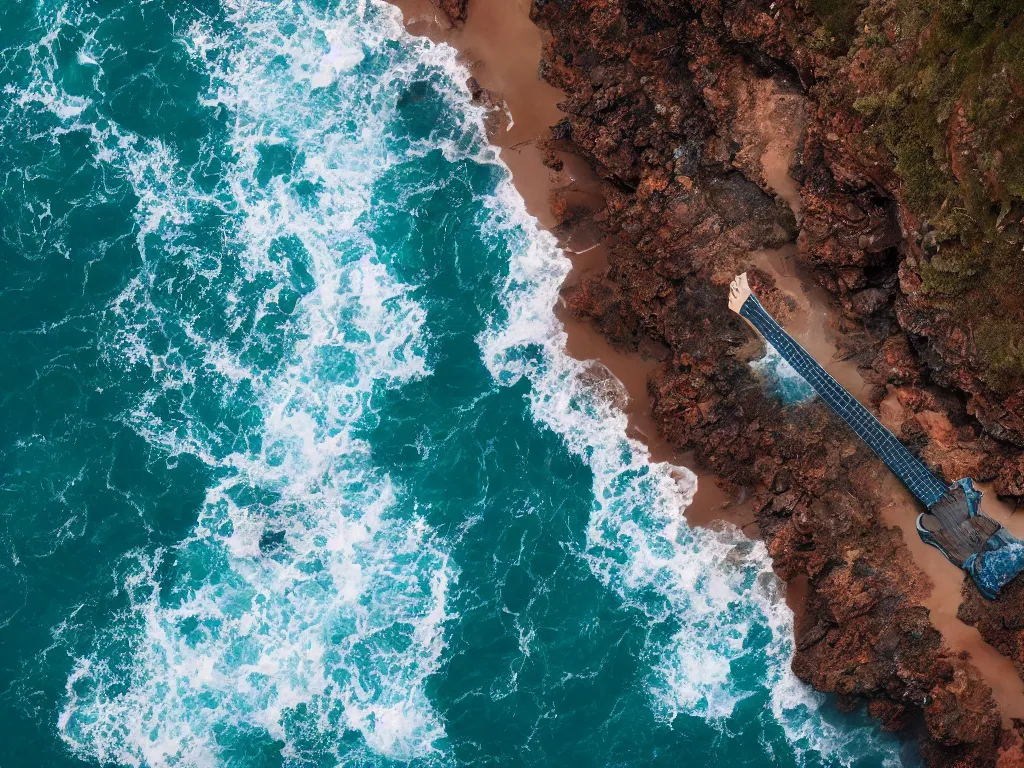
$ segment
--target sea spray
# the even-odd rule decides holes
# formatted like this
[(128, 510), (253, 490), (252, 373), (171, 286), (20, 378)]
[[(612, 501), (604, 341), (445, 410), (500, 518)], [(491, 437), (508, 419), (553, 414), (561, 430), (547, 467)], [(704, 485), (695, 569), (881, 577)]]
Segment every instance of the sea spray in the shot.
[[(193, 534), (170, 552), (129, 553), (124, 582), (130, 605), (127, 618), (71, 675), (60, 729), (69, 746), (105, 762), (200, 765), (218, 762), (248, 740), (256, 750), (268, 738), (294, 759), (312, 744), (342, 759), (357, 759), (358, 749), (320, 741), (337, 729), (359, 732), (369, 753), (405, 760), (435, 752), (444, 731), (425, 696), (424, 681), (437, 667), (454, 567), (421, 518), (405, 514), (399, 490), (370, 466), (369, 446), (354, 433), (373, 419), (375, 390), (427, 374), (421, 344), (423, 313), (378, 257), (356, 222), (366, 212), (372, 182), (389, 166), (386, 125), (396, 97), (393, 83), (412, 67), (387, 45), (399, 29), (388, 16), (345, 9), (326, 18), (299, 4), (231, 6), (219, 33), (202, 18), (189, 24), (182, 43), (211, 81), (201, 105), (221, 116), (228, 129), (220, 178), (207, 190), (163, 143), (128, 135), (110, 125), (95, 129), (102, 162), (129, 179), (137, 196), (138, 241), (144, 268), (112, 304), (109, 357), (149, 368), (154, 384), (128, 416), (138, 432), (172, 456), (187, 453), (201, 457), (218, 479), (204, 502)], [(242, 395), (245, 414), (230, 433), (202, 412), (209, 396), (237, 402)], [(220, 260), (194, 245), (209, 217), (225, 221)], [(292, 158), (286, 172), (261, 178), (269, 151), (284, 147)], [(191, 316), (183, 304), (193, 292), (224, 319), (208, 319), (201, 304)], [(131, 650), (125, 659), (103, 659), (127, 636)], [(381, 69), (371, 77), (352, 71), (368, 56)], [(291, 714), (300, 707), (306, 715), (299, 725)]]
[(750, 367), (765, 381), (768, 386), (785, 405), (800, 402), (814, 396), (814, 390), (803, 378), (778, 352), (772, 345), (766, 344), (765, 354), (761, 357), (750, 362)]

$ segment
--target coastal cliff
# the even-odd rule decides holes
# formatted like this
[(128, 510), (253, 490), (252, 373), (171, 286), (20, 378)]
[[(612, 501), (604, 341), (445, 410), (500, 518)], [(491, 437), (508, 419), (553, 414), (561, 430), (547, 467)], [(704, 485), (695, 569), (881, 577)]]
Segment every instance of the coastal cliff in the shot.
[[(808, 584), (797, 628), (796, 674), (849, 709), (864, 704), (887, 730), (917, 729), (924, 758), (932, 765), (1012, 765), (1023, 758), (1016, 726), (1009, 726), (971, 657), (950, 648), (933, 624), (923, 598), (933, 587), (911, 556), (903, 536), (881, 514), (889, 486), (879, 481), (882, 465), (819, 403), (783, 409), (748, 365), (751, 333), (725, 306), (726, 284), (758, 254), (795, 242), (797, 262), (826, 289), (834, 303), (837, 339), (844, 354), (859, 364), (876, 406), (885, 398), (898, 412), (897, 434), (950, 480), (969, 475), (990, 482), (999, 495), (1024, 496), (1021, 282), (1012, 269), (1020, 248), (1021, 191), (1013, 162), (1016, 116), (1024, 104), (1015, 40), (1021, 26), (1011, 9), (987, 3), (968, 13), (952, 3), (874, 2), (868, 4), (601, 0), (534, 0), (532, 18), (550, 34), (540, 74), (567, 94), (560, 106), (569, 117), (552, 128), (552, 146), (586, 157), (602, 181), (603, 207), (593, 216), (611, 243), (608, 267), (566, 290), (567, 305), (615, 344), (661, 361), (648, 383), (658, 427), (673, 444), (752, 499), (761, 533), (783, 578)], [(1019, 589), (987, 604), (966, 583), (961, 617), (1019, 666), (1024, 637), (1015, 618), (1024, 612)], [(795, 307), (768, 272), (754, 269), (753, 287), (783, 324)], [(553, 209), (564, 225), (588, 214), (555, 197)]]

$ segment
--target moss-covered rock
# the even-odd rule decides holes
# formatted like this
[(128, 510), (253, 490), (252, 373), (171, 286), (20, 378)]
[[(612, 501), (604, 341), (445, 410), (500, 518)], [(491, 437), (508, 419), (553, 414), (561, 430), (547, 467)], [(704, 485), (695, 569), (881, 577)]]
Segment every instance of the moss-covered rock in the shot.
[[(972, 334), (978, 373), (988, 386), (1001, 391), (1024, 385), (1024, 279), (1021, 221), (1024, 207), (1024, 0), (873, 0), (858, 14), (852, 39), (838, 62), (837, 75), (819, 83), (821, 101), (839, 105), (863, 121), (860, 139), (888, 156), (896, 177), (890, 191), (905, 208), (904, 223), (914, 221), (927, 230), (917, 267), (924, 296)], [(811, 5), (827, 32), (837, 24), (839, 10), (824, 0), (815, 0)]]

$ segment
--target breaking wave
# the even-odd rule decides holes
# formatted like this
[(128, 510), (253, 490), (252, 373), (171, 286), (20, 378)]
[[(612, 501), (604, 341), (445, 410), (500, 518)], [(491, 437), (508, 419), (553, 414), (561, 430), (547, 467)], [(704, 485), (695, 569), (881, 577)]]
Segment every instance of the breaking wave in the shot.
[[(428, 374), (424, 353), (424, 314), (361, 230), (374, 182), (393, 162), (389, 128), (400, 87), (426, 65), (424, 49), (394, 45), (403, 32), (390, 8), (352, 3), (326, 14), (302, 3), (269, 4), (229, 2), (223, 19), (192, 18), (178, 39), (195, 70), (208, 83), (199, 97), (202, 109), (223, 127), (190, 159), (160, 138), (140, 136), (105, 118), (102, 94), (69, 95), (57, 86), (54, 39), (69, 25), (101, 31), (107, 20), (62, 9), (52, 18), (52, 33), (36, 47), (37, 77), (21, 102), (42, 104), (65, 122), (63, 130), (90, 134), (96, 162), (130, 183), (135, 197), (141, 270), (111, 305), (105, 355), (130, 374), (147, 373), (151, 384), (126, 419), (171, 462), (186, 454), (201, 458), (214, 478), (190, 537), (171, 548), (127, 553), (118, 577), (128, 604), (124, 616), (73, 669), (58, 726), (65, 741), (81, 756), (132, 765), (208, 765), (273, 741), (290, 760), (312, 752), (349, 760), (373, 754), (402, 761), (439, 753), (445, 730), (425, 693), (425, 681), (438, 667), (449, 598), (458, 570), (402, 490), (373, 467), (368, 443), (360, 435), (373, 421), (380, 391)], [(98, 88), (108, 56), (95, 36), (77, 54)], [(338, 737), (347, 731), (361, 734), (359, 744)]]
[(782, 402), (788, 404), (800, 402), (814, 396), (814, 390), (806, 381), (778, 352), (771, 344), (766, 342), (765, 346), (766, 350), (764, 356), (750, 362), (751, 368), (759, 375), (767, 381)]
[(584, 458), (593, 472), (594, 503), (586, 533), (587, 547), (583, 556), (594, 574), (653, 627), (673, 626), (671, 633), (650, 633), (652, 703), (667, 722), (682, 714), (699, 714), (724, 729), (742, 702), (764, 700), (763, 709), (785, 732), (797, 755), (852, 765), (867, 754), (880, 754), (887, 765), (899, 764), (895, 748), (877, 736), (873, 725), (832, 724), (819, 712), (825, 698), (797, 680), (789, 667), (793, 653), (793, 618), (763, 542), (749, 540), (735, 527), (690, 529), (683, 516), (696, 491), (696, 477), (686, 468), (651, 461), (646, 447), (626, 436), (627, 418), (607, 386), (595, 387), (590, 365), (571, 358), (565, 352), (566, 334), (551, 312), (570, 264), (550, 234), (540, 231), (509, 181), (498, 192), (493, 205), (500, 214), (491, 221), (495, 237), (514, 241), (512, 263), (503, 298), (507, 318), (494, 323), (479, 340), (487, 366), (496, 380), (508, 386), (525, 375), (533, 385), (529, 401), (535, 418), (561, 436), (571, 451)]

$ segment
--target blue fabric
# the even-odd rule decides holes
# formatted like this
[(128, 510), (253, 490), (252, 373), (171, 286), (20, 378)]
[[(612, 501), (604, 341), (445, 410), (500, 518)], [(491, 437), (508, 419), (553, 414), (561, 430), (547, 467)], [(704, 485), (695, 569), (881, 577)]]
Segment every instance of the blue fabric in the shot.
[(997, 598), (1002, 588), (1020, 574), (1024, 569), (1024, 544), (1004, 528), (1000, 528), (988, 541), (984, 551), (969, 558), (965, 566), (969, 574), (982, 594), (989, 599)]

